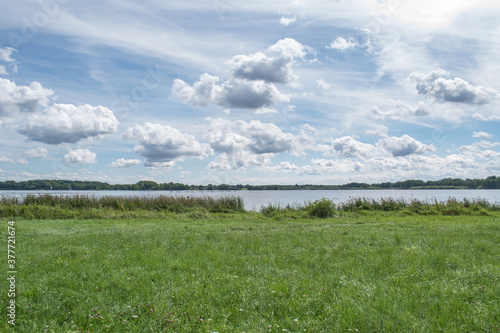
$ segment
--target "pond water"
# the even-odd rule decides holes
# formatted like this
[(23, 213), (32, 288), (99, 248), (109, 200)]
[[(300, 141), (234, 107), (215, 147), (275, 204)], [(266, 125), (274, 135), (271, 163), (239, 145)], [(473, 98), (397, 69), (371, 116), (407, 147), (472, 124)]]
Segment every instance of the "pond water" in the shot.
[(423, 201), (436, 199), (443, 202), (449, 198), (456, 198), (457, 200), (470, 199), (484, 199), (496, 204), (500, 204), (500, 190), (290, 190), (288, 191), (0, 191), (0, 196), (16, 197), (23, 198), (29, 194), (34, 195), (52, 194), (53, 195), (85, 195), (98, 197), (105, 196), (158, 196), (162, 195), (171, 196), (209, 196), (213, 197), (236, 196), (240, 196), (244, 201), (246, 210), (258, 210), (263, 206), (270, 204), (278, 204), (283, 206), (289, 204), (294, 205), (325, 198), (329, 199), (337, 203), (347, 201), (352, 198), (363, 197), (370, 199), (392, 198), (410, 200), (415, 199)]

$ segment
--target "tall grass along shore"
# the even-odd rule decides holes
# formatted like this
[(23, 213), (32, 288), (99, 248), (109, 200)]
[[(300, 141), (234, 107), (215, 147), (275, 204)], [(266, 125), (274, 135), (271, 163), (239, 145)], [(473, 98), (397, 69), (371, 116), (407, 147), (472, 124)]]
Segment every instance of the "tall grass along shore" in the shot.
[[(216, 199), (204, 198), (141, 197), (115, 198), (33, 196), (22, 199), (3, 198), (0, 202), (0, 213), (6, 224), (0, 231), (2, 248), (7, 249), (7, 221), (16, 220), (16, 322), (13, 326), (2, 315), (1, 332), (336, 332), (500, 332), (500, 207), (481, 200), (468, 201), (424, 202), (387, 199), (375, 201), (361, 198), (338, 204), (325, 199), (292, 207), (267, 206), (256, 212), (245, 211), (242, 200), (237, 197)], [(0, 297), (5, 307), (10, 300), (6, 291)], [(8, 279), (2, 278), (2, 290), (8, 290)]]
[[(175, 214), (187, 214), (194, 217), (198, 216), (202, 217), (212, 213), (245, 212), (243, 199), (238, 196), (229, 196), (217, 198), (208, 197), (141, 196), (124, 197), (116, 196), (109, 196), (99, 197), (84, 195), (28, 195), (23, 199), (12, 197), (0, 197), (0, 217), (9, 218), (43, 219), (54, 218), (81, 218), (85, 219), (110, 218), (166, 217)], [(325, 218), (349, 214), (376, 212), (397, 212), (401, 214), (434, 215), (487, 215), (500, 210), (500, 206), (483, 199), (464, 199), (460, 201), (451, 197), (447, 201), (428, 200), (424, 201), (416, 200), (407, 201), (403, 199), (383, 198), (379, 200), (363, 198), (355, 198), (338, 204), (330, 200), (324, 199), (302, 204), (290, 205), (271, 204), (260, 208), (260, 213), (266, 216), (312, 217)]]
[(242, 197), (231, 196), (219, 198), (205, 197), (142, 196), (126, 197), (107, 196), (99, 197), (83, 195), (69, 196), (43, 195), (28, 195), (24, 199), (4, 197), (0, 200), (0, 216), (10, 218), (44, 219), (51, 218), (78, 218), (82, 219), (95, 218), (126, 218), (149, 217), (163, 217), (175, 214), (185, 213), (194, 216), (204, 216), (210, 213), (237, 212), (245, 211)]

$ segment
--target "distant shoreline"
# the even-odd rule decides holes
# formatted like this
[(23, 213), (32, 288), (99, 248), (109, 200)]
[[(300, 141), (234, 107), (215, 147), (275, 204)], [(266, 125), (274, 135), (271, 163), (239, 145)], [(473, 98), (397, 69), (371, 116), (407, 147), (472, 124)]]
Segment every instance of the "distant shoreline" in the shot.
[(387, 182), (370, 184), (354, 182), (342, 185), (322, 185), (306, 184), (284, 185), (259, 185), (241, 184), (233, 185), (223, 184), (191, 185), (171, 182), (159, 184), (153, 181), (140, 181), (134, 184), (109, 184), (104, 182), (92, 181), (54, 180), (46, 180), (48, 179), (22, 181), (18, 182), (10, 180), (0, 182), (0, 190), (7, 190), (11, 191), (20, 190), (28, 191), (30, 190), (93, 191), (175, 191), (188, 190), (192, 191), (201, 190), (214, 190), (221, 191), (230, 190), (234, 191), (251, 190), (421, 190), (451, 190), (496, 189), (500, 189), (500, 177), (492, 176), (483, 179), (457, 179), (447, 178), (435, 181), (409, 180), (394, 182)]
[[(48, 191), (46, 192), (55, 191), (69, 192), (74, 191), (102, 192), (109, 191), (127, 191), (134, 192), (132, 191), (142, 192), (147, 191), (158, 192), (162, 191), (177, 192), (213, 192), (258, 191), (344, 191), (348, 190), (361, 191), (370, 190), (368, 191), (387, 190), (401, 191), (416, 190), (469, 190), (490, 190), (487, 188), (476, 188), (452, 187), (423, 187), (401, 188), (390, 188), (371, 187), (367, 188), (337, 188), (333, 189), (317, 188), (311, 189), (305, 188), (290, 189), (292, 188), (265, 189), (267, 188), (253, 189), (223, 189), (225, 190), (215, 189), (157, 189), (140, 190), (132, 189), (0, 189), (0, 191)], [(493, 190), (498, 190), (500, 188), (492, 189)]]

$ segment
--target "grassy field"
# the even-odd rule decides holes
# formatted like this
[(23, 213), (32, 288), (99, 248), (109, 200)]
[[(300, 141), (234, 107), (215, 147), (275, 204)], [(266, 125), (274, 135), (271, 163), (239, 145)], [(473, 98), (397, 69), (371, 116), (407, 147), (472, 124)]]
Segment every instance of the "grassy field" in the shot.
[[(1, 331), (36, 332), (355, 332), (500, 332), (500, 213), (490, 210), (478, 210), (478, 214), (451, 216), (456, 214), (417, 214), (410, 209), (373, 212), (367, 209), (338, 212), (325, 219), (311, 218), (315, 213), (311, 207), (297, 210), (268, 207), (262, 213), (217, 211), (206, 208), (182, 212), (171, 212), (144, 219), (125, 212), (117, 218), (37, 219), (16, 218), (17, 304), (16, 326), (9, 325), (3, 315)], [(7, 248), (7, 217), (0, 232), (2, 248)], [(1, 298), (6, 307), (8, 300), (6, 292), (2, 292)], [(8, 290), (7, 280), (2, 278), (2, 290)]]

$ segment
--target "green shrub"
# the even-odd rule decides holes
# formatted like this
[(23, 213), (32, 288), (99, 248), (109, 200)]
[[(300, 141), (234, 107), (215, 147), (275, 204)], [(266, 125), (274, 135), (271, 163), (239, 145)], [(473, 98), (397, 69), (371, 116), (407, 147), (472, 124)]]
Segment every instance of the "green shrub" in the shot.
[(272, 204), (272, 203), (266, 206), (262, 206), (260, 210), (261, 214), (262, 214), (267, 217), (272, 217), (276, 216), (279, 212), (283, 210), (280, 206), (279, 204)]
[(305, 217), (305, 210), (304, 206), (298, 205), (288, 204), (282, 207), (279, 203), (275, 204), (272, 203), (268, 205), (261, 207), (260, 212), (263, 215), (270, 218), (279, 219), (287, 218), (294, 219)]
[(306, 208), (306, 210), (309, 216), (319, 218), (327, 218), (335, 216), (336, 210), (335, 204), (330, 200), (323, 198), (324, 199), (314, 201), (314, 202), (308, 204)]

